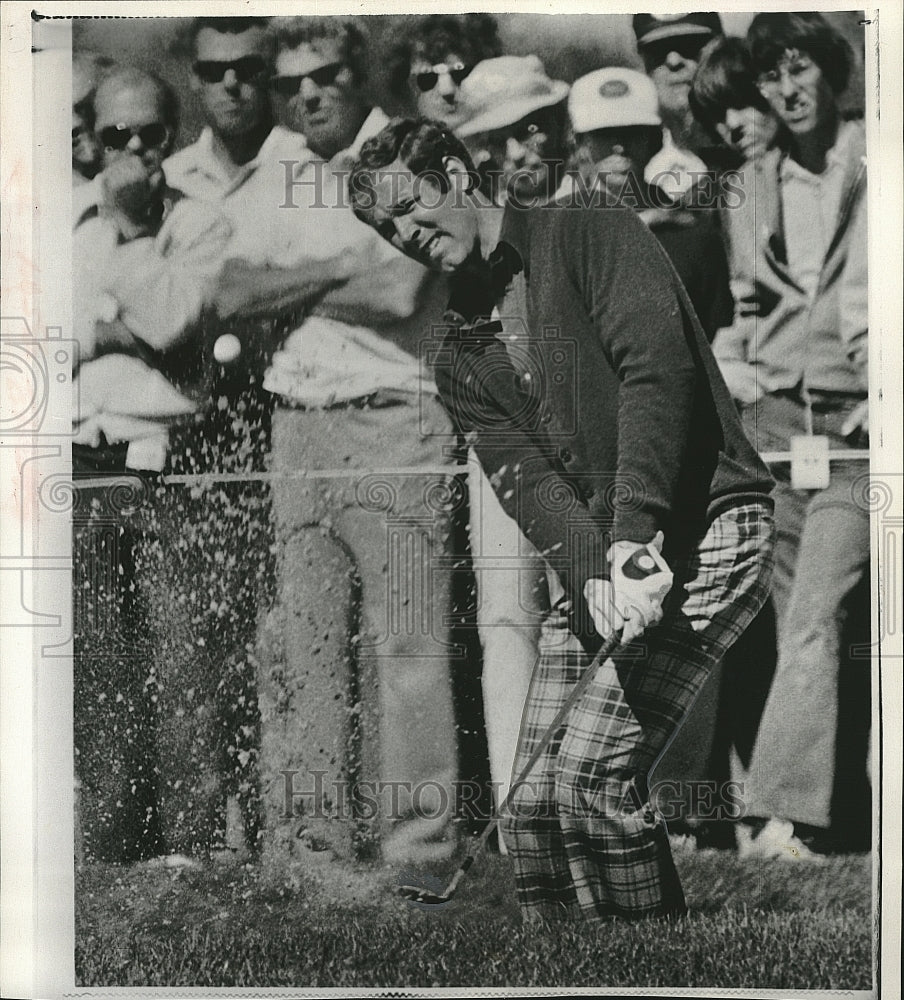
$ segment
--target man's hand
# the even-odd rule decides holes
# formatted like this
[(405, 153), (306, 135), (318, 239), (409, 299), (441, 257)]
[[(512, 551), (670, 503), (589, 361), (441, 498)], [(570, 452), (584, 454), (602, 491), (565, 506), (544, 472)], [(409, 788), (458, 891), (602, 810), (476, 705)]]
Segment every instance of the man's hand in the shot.
[(149, 176), (143, 162), (136, 156), (122, 156), (105, 168), (101, 175), (102, 207), (103, 214), (114, 217), (120, 216), (134, 224), (143, 221), (154, 197), (162, 182), (162, 175), (159, 170)]
[[(621, 541), (614, 544), (609, 551), (611, 580), (593, 579), (586, 581), (584, 593), (596, 630), (606, 639), (616, 632), (622, 629), (622, 642), (626, 644), (641, 636), (646, 629), (658, 623), (663, 616), (662, 603), (671, 588), (672, 575), (660, 555), (658, 571), (638, 579), (625, 576), (624, 568), (639, 551), (642, 558), (647, 546), (636, 542)], [(659, 552), (663, 541), (662, 531), (658, 533), (650, 544)], [(648, 553), (646, 558), (653, 560)]]
[(722, 376), (733, 398), (742, 403), (748, 404), (756, 402), (766, 393), (767, 387), (763, 382), (761, 374), (755, 366), (744, 361), (724, 359), (717, 359)]

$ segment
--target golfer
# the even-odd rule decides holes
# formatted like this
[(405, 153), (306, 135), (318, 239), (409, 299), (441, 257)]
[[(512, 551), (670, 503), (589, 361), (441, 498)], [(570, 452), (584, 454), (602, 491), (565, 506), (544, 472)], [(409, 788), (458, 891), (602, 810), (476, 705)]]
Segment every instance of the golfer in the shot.
[[(458, 431), (469, 437), (501, 502), (546, 560), (561, 592), (543, 626), (540, 660), (528, 695), (515, 774), (519, 772), (603, 640), (621, 632), (623, 652), (605, 662), (516, 795), (503, 827), (515, 867), (519, 901), (525, 918), (681, 916), (687, 909), (664, 827), (648, 789), (648, 774), (681, 723), (712, 668), (752, 620), (767, 596), (772, 566), (772, 479), (746, 439), (688, 297), (662, 249), (630, 209), (492, 206), (474, 189), (475, 169), (460, 141), (437, 121), (396, 119), (363, 146), (349, 184), (356, 213), (407, 255), (451, 276), (452, 297), (442, 330), (425, 331), (437, 386)], [(659, 547), (675, 578), (669, 595), (626, 598), (627, 581), (608, 571), (651, 542)]]

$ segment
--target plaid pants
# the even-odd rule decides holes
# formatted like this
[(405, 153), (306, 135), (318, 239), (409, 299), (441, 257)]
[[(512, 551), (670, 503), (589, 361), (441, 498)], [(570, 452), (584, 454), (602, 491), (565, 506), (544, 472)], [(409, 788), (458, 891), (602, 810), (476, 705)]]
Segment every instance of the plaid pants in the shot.
[[(715, 518), (689, 559), (672, 566), (676, 581), (665, 605), (663, 621), (615, 659), (606, 660), (525, 781), (518, 787), (502, 827), (515, 867), (518, 898), (525, 918), (618, 917), (630, 919), (684, 914), (687, 906), (671, 855), (666, 828), (650, 801), (646, 777), (679, 727), (712, 668), (757, 614), (768, 596), (772, 567), (773, 523), (769, 500), (731, 506)], [(526, 704), (515, 774), (519, 773), (591, 660), (557, 605), (544, 623), (539, 659)]]

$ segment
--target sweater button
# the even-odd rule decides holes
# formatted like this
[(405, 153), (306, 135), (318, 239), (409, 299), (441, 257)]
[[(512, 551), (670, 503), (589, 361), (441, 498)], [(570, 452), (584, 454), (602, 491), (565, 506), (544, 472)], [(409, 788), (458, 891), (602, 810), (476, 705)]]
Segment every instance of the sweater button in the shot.
[(560, 449), (560, 457), (562, 462), (566, 464), (572, 461), (573, 456), (568, 448), (564, 447)]

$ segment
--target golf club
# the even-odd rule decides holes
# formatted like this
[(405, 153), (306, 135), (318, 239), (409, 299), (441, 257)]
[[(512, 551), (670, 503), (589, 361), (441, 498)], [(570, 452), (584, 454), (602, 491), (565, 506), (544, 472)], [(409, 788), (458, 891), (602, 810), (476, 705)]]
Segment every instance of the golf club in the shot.
[[(621, 633), (616, 632), (606, 640), (570, 693), (510, 788), (502, 805), (471, 848), (444, 891), (438, 894), (423, 886), (404, 884), (397, 886), (396, 892), (411, 903), (424, 907), (443, 906), (452, 899), (461, 881), (483, 849), (488, 839), (510, 807), (517, 789), (527, 778), (537, 761), (546, 749), (568, 714), (589, 686), (601, 664), (621, 647)], [(672, 585), (672, 574), (656, 547), (650, 544), (639, 549), (620, 567), (623, 578), (637, 582), (658, 574), (663, 577), (659, 600), (663, 599)]]

